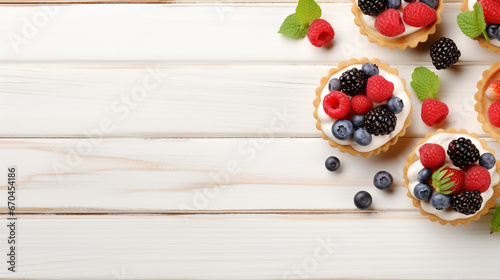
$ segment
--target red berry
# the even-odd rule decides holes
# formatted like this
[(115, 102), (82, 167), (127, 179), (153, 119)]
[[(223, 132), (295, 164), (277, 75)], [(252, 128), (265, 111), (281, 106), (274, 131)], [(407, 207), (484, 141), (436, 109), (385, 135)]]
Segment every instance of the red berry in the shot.
[(423, 166), (432, 170), (434, 170), (440, 167), (445, 163), (446, 153), (444, 149), (441, 145), (431, 143), (427, 143), (422, 145), (419, 149), (420, 160)]
[(368, 79), (366, 89), (367, 97), (374, 102), (380, 103), (387, 100), (393, 96), (394, 84), (383, 77), (379, 75), (374, 75)]
[(394, 9), (388, 9), (377, 16), (374, 25), (377, 31), (382, 35), (388, 37), (394, 37), (404, 33), (405, 27), (402, 19), (398, 10)]
[(354, 112), (354, 113), (362, 115), (366, 114), (366, 113), (372, 109), (372, 102), (367, 96), (363, 95), (356, 95), (351, 98), (351, 107)]
[(437, 16), (436, 10), (421, 2), (414, 2), (409, 4), (404, 8), (403, 13), (403, 19), (405, 23), (411, 26), (418, 27), (424, 27), (432, 23), (436, 20)]
[(488, 117), (491, 124), (497, 127), (500, 127), (500, 102), (496, 102), (492, 104), (491, 104), (489, 108), (488, 109)]
[(345, 94), (339, 91), (333, 91), (325, 96), (323, 100), (323, 106), (325, 113), (329, 116), (334, 119), (341, 119), (345, 117), (349, 113), (350, 107), (350, 102), (349, 97)]
[(335, 33), (331, 25), (326, 20), (320, 19), (315, 19), (310, 25), (308, 31), (307, 36), (312, 45), (317, 47), (321, 47), (327, 44), (333, 40)]
[(428, 126), (432, 126), (438, 124), (446, 118), (449, 112), (449, 110), (446, 104), (437, 100), (429, 98), (423, 102), (421, 112), (421, 117), (424, 123)]
[(464, 191), (465, 174), (461, 171), (457, 169), (452, 168), (444, 166), (439, 169), (435, 171), (432, 177), (432, 184), (435, 189), (439, 192), (443, 194), (449, 195), (453, 195)]
[(500, 1), (496, 0), (480, 0), (477, 2), (480, 2), (482, 6), (485, 19), (486, 23), (493, 24), (500, 24)]
[(486, 191), (489, 187), (491, 182), (491, 178), (489, 173), (487, 169), (481, 166), (472, 166), (468, 171), (465, 177), (465, 188), (469, 191), (477, 190), (481, 192), (482, 193)]

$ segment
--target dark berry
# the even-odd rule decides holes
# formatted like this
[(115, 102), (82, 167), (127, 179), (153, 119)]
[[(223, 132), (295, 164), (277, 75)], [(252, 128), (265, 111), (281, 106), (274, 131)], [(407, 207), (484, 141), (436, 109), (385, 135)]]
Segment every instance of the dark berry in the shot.
[(433, 172), (432, 171), (431, 169), (427, 168), (422, 168), (418, 173), (418, 181), (421, 183), (427, 183), (431, 177)]
[(358, 94), (362, 94), (366, 88), (367, 80), (366, 76), (362, 70), (354, 68), (343, 73), (340, 77), (341, 87), (341, 91), (349, 96), (353, 96)]
[(358, 0), (358, 5), (362, 12), (366, 15), (375, 16), (383, 12), (385, 7), (385, 1), (383, 0)]
[(392, 176), (389, 172), (385, 171), (378, 171), (380, 172), (376, 173), (373, 179), (373, 183), (375, 187), (381, 190), (385, 190), (389, 189), (392, 185), (393, 181), (393, 177)]
[(399, 9), (401, 5), (401, 0), (387, 0), (387, 8), (389, 9), (393, 8), (391, 9)]
[(436, 8), (438, 4), (438, 0), (421, 0), (419, 1), (434, 9)]
[(364, 191), (360, 191), (354, 195), (354, 203), (357, 208), (362, 210), (365, 209), (366, 209), (371, 206), (372, 202), (372, 198), (370, 194), (368, 192)]
[(479, 151), (476, 147), (471, 141), (472, 140), (461, 137), (460, 138), (453, 140), (449, 143), (447, 153), (454, 165), (459, 168), (463, 169), (470, 166), (478, 160), (480, 155)]
[(359, 128), (354, 132), (353, 136), (353, 140), (358, 144), (362, 146), (366, 146), (370, 144), (372, 140), (372, 135), (369, 133), (363, 128)]
[(430, 47), (430, 54), (433, 64), (438, 70), (447, 68), (454, 64), (458, 61), (461, 54), (453, 40), (443, 37), (440, 39)]
[(475, 190), (473, 191), (469, 191), (462, 193), (457, 194), (452, 196), (451, 201), (451, 205), (454, 210), (465, 215), (471, 215), (476, 213), (481, 207), (483, 199), (479, 190)]
[(415, 0), (404, 0), (404, 1), (409, 3), (417, 1)]
[(421, 200), (425, 200), (425, 201), (430, 199), (432, 195), (433, 191), (432, 187), (430, 185), (422, 183), (418, 183), (414, 188), (413, 190), (413, 194), (416, 199)]
[(438, 210), (442, 210), (446, 209), (451, 206), (451, 198), (450, 196), (439, 193), (436, 192), (431, 196), (430, 201), (431, 206)]
[(364, 115), (354, 115), (351, 120), (352, 123), (355, 129), (359, 128), (364, 126)]
[(397, 122), (397, 118), (395, 114), (388, 109), (386, 105), (381, 105), (370, 111), (365, 115), (364, 122), (364, 126), (367, 131), (372, 134), (377, 136), (380, 135), (385, 135), (391, 133), (395, 128)]
[(337, 171), (340, 167), (340, 161), (337, 157), (333, 156), (331, 156), (326, 159), (325, 164), (326, 169), (333, 172), (333, 171)]
[(353, 133), (353, 129), (354, 129), (352, 124), (349, 120), (341, 119), (341, 120), (334, 121), (336, 122), (332, 125), (332, 133), (334, 137), (340, 140), (345, 140), (349, 139), (352, 135)]
[(379, 69), (377, 65), (367, 62), (362, 65), (362, 70), (368, 78), (372, 76), (380, 74), (379, 73)]
[(496, 163), (496, 160), (494, 155), (490, 153), (485, 153), (481, 155), (479, 159), (479, 165), (486, 168), (486, 169), (490, 169), (494, 167)]
[(500, 25), (496, 24), (491, 24), (487, 26), (486, 30), (487, 34), (490, 39), (500, 39)]
[(387, 105), (389, 110), (395, 114), (396, 114), (400, 113), (403, 109), (404, 107), (404, 103), (402, 99), (396, 96), (393, 96), (388, 100)]
[(329, 82), (328, 86), (329, 90), (329, 92), (336, 91), (340, 91), (341, 87), (341, 85), (340, 80), (336, 78), (332, 78)]

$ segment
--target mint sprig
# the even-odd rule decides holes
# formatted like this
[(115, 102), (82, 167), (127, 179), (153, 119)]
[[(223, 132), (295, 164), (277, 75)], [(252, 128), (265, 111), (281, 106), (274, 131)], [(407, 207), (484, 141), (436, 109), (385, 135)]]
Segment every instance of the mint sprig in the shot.
[(412, 88), (413, 88), (419, 99), (419, 100), (423, 101), (428, 98), (437, 99), (437, 93), (440, 83), (439, 77), (435, 73), (424, 67), (420, 66), (420, 67), (415, 68), (412, 74), (412, 80), (410, 84)]
[(457, 17), (457, 22), (462, 32), (467, 36), (471, 38), (475, 38), (481, 35), (483, 35), (488, 42), (490, 39), (487, 34), (486, 29), (486, 24), (484, 15), (481, 3), (477, 2), (473, 6), (473, 11), (469, 11), (460, 13)]
[(296, 16), (296, 14), (291, 14), (285, 19), (278, 32), (282, 34), (291, 38), (302, 38), (306, 36), (307, 34), (308, 28), (308, 24), (304, 27), (300, 24)]
[(320, 6), (313, 0), (299, 0), (294, 14), (290, 14), (284, 21), (281, 26), (278, 32), (279, 33), (291, 38), (302, 38), (306, 36), (310, 23), (316, 19), (320, 18), (322, 13)]
[(496, 211), (495, 212), (491, 221), (491, 229), (490, 234), (494, 233), (495, 232), (500, 232), (500, 207), (497, 207)]

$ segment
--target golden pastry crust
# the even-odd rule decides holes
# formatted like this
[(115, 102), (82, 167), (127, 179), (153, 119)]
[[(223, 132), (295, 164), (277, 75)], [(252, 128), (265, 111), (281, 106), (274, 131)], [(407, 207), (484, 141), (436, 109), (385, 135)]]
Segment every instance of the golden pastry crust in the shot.
[[(473, 220), (477, 220), (484, 214), (488, 213), (489, 209), (495, 206), (495, 201), (500, 195), (500, 183), (493, 187), (494, 192), (491, 198), (487, 201), (482, 209), (475, 214), (467, 218), (451, 220), (452, 221), (444, 220), (433, 214), (424, 211), (421, 206), (421, 201), (415, 198), (410, 191), (409, 186), (409, 182), (407, 174), (410, 166), (419, 159), (414, 152), (416, 148), (424, 143), (433, 135), (441, 133), (451, 133), (466, 134), (480, 141), (482, 147), (490, 153), (494, 154), (494, 150), (487, 147), (487, 143), (483, 139), (479, 139), (477, 135), (473, 133), (469, 133), (463, 129), (457, 130), (453, 128), (450, 128), (446, 130), (440, 129), (433, 133), (428, 133), (424, 139), (420, 139), (407, 158), (403, 173), (404, 181), (404, 186), (408, 189), (407, 196), (412, 199), (413, 205), (419, 209), (421, 214), (429, 217), (430, 220), (434, 222), (439, 221), (439, 223), (443, 225), (448, 224), (455, 226), (459, 224), (467, 225)], [(500, 163), (497, 159), (496, 168), (497, 173), (500, 173)]]
[(488, 109), (491, 104), (495, 102), (485, 96), (485, 92), (489, 85), (493, 82), (500, 79), (500, 61), (491, 65), (490, 69), (483, 72), (482, 77), (483, 77), (477, 84), (477, 88), (479, 90), (475, 93), (474, 97), (476, 101), (474, 108), (478, 114), (477, 119), (482, 125), (483, 131), (489, 134), (493, 138), (500, 142), (500, 129), (491, 124), (487, 115)]
[[(487, 48), (489, 52), (494, 53), (500, 53), (500, 47), (491, 44), (482, 36), (480, 36), (473, 39), (478, 41), (480, 46), (483, 47)], [(461, 7), (461, 11), (464, 12), (469, 11), (468, 6), (469, 1), (467, 0), (463, 0)]]
[[(316, 128), (321, 131), (321, 137), (329, 142), (330, 146), (337, 148), (342, 152), (351, 154), (352, 156), (360, 155), (364, 157), (368, 157), (373, 154), (378, 154), (387, 151), (391, 145), (394, 145), (398, 140), (398, 138), (404, 135), (407, 127), (411, 124), (410, 116), (413, 109), (412, 106), (401, 131), (396, 136), (380, 147), (368, 152), (360, 152), (356, 150), (349, 145), (341, 145), (328, 138), (324, 133), (321, 126), (321, 122), (318, 116), (318, 107), (321, 101), (321, 93), (323, 89), (329, 81), (331, 76), (349, 66), (355, 64), (362, 64), (368, 62), (375, 64), (381, 69), (391, 74), (398, 76), (399, 74), (398, 69), (390, 68), (388, 64), (383, 63), (378, 59), (369, 59), (365, 57), (360, 60), (353, 58), (346, 62), (340, 62), (336, 68), (330, 68), (328, 76), (321, 77), (320, 85), (316, 90), (316, 97), (312, 104), (316, 107), (313, 114), (316, 120)], [(410, 99), (412, 94), (406, 88), (406, 84), (405, 80), (400, 78), (407, 94)]]
[(436, 33), (436, 25), (441, 22), (441, 17), (440, 15), (444, 10), (443, 0), (439, 0), (436, 10), (437, 16), (436, 21), (432, 24), (422, 28), (413, 33), (401, 37), (393, 38), (384, 37), (375, 29), (368, 26), (363, 19), (363, 14), (357, 4), (356, 0), (352, 0), (353, 4), (351, 10), (355, 17), (354, 20), (355, 24), (359, 27), (361, 34), (366, 35), (369, 41), (377, 44), (381, 47), (387, 46), (388, 48), (393, 49), (398, 48), (402, 50), (406, 49), (407, 47), (414, 48), (421, 42), (426, 42), (429, 35)]

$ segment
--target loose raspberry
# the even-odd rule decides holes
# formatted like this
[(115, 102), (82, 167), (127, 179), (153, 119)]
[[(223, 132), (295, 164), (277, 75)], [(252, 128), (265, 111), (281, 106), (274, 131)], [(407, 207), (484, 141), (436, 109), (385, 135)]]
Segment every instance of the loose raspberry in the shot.
[(323, 106), (325, 113), (329, 116), (334, 119), (341, 119), (345, 117), (349, 113), (350, 107), (350, 101), (347, 95), (339, 91), (333, 91), (325, 96), (323, 100)]
[(320, 19), (315, 19), (310, 25), (308, 31), (307, 36), (312, 45), (317, 47), (321, 47), (327, 44), (333, 40), (335, 33), (331, 25), (326, 20)]
[(482, 6), (485, 19), (486, 23), (493, 24), (500, 24), (500, 1), (496, 0), (480, 0), (477, 2), (480, 2)]
[(487, 169), (481, 166), (472, 166), (468, 171), (465, 177), (465, 188), (469, 191), (477, 190), (481, 192), (482, 193), (486, 191), (489, 187), (490, 186), (491, 180), (490, 174)]
[(444, 149), (441, 145), (430, 143), (426, 143), (419, 148), (419, 152), (420, 160), (423, 166), (432, 170), (434, 170), (440, 167), (445, 163), (446, 153)]
[(449, 112), (449, 110), (446, 104), (437, 100), (429, 98), (423, 102), (421, 112), (421, 117), (424, 123), (428, 126), (432, 126), (438, 124), (446, 118)]
[(372, 102), (367, 96), (363, 95), (356, 95), (351, 98), (351, 107), (355, 114), (363, 115), (365, 114), (372, 109)]
[(367, 85), (366, 89), (367, 97), (374, 102), (378, 102), (379, 103), (387, 100), (393, 96), (394, 84), (383, 77), (379, 75), (374, 75), (368, 79)]
[(497, 127), (500, 127), (500, 102), (496, 102), (492, 104), (491, 104), (489, 108), (488, 109), (488, 117), (491, 124)]
[(409, 4), (404, 8), (403, 13), (403, 19), (405, 23), (411, 26), (418, 27), (424, 27), (432, 23), (436, 20), (437, 16), (436, 10), (431, 8), (427, 5), (423, 3), (419, 2), (414, 2)]
[(382, 35), (388, 37), (394, 37), (404, 33), (405, 27), (402, 19), (398, 10), (394, 9), (389, 9), (378, 15), (375, 21), (374, 25), (377, 31)]

